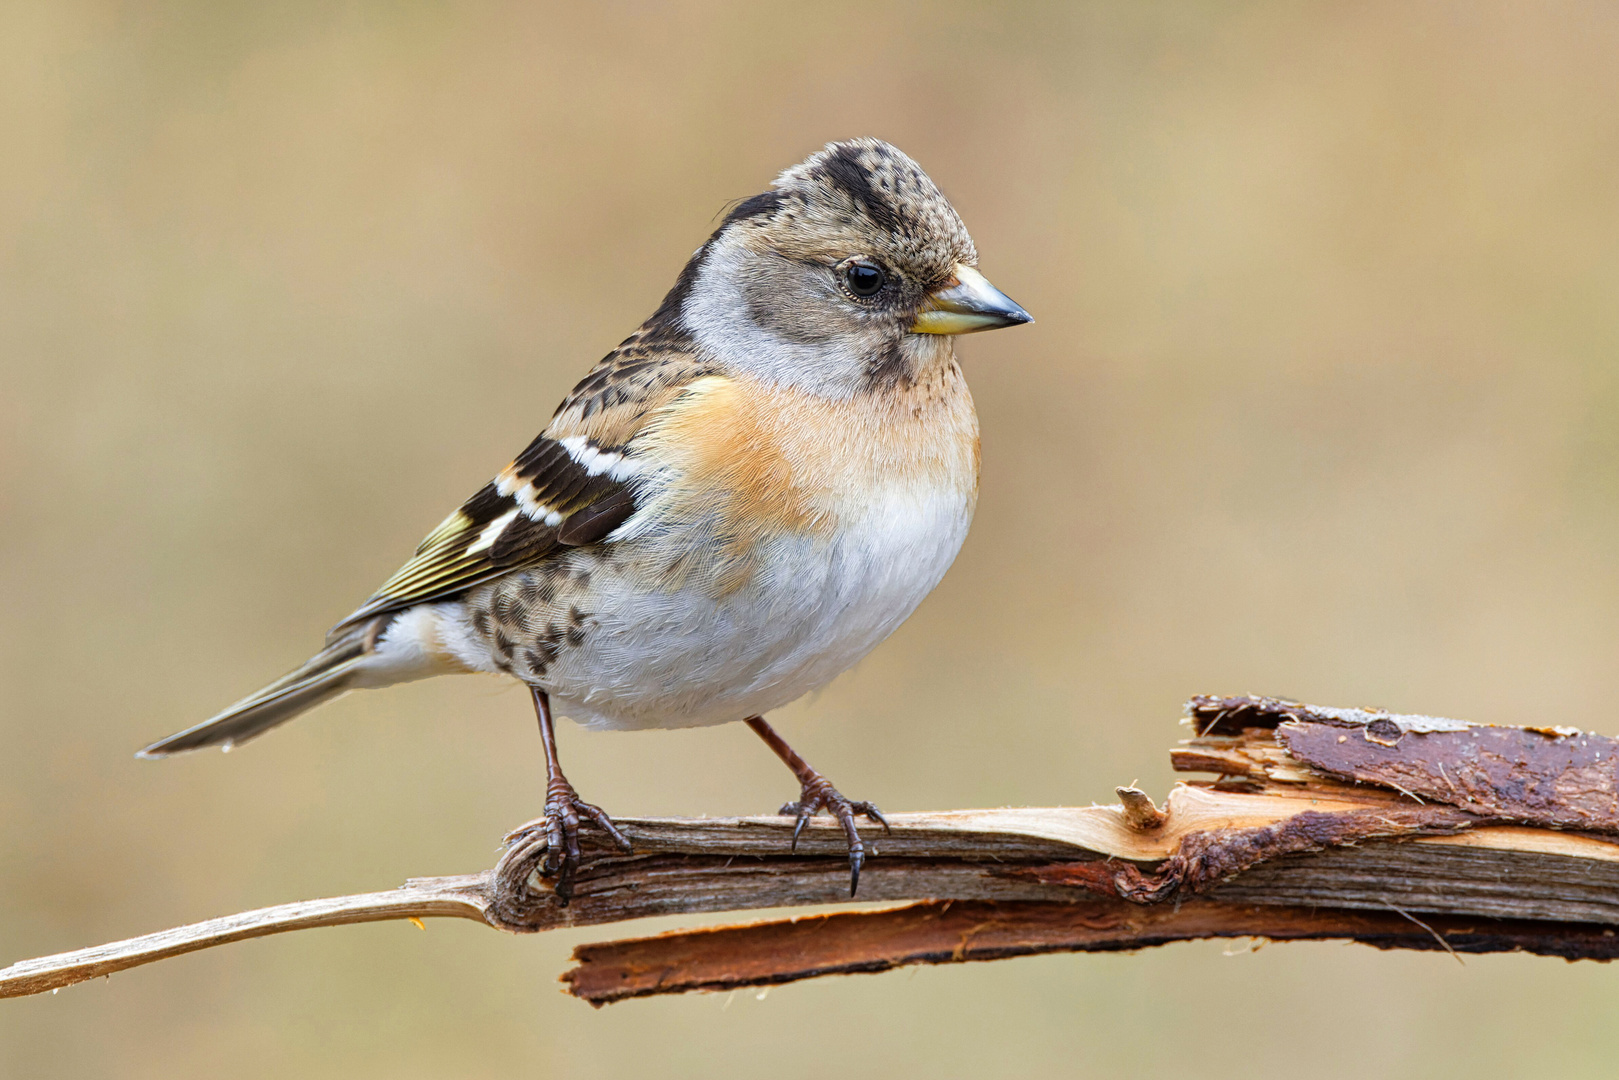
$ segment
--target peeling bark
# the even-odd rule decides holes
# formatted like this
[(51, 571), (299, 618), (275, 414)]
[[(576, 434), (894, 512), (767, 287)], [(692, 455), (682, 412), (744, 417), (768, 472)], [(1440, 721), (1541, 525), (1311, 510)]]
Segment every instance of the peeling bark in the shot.
[(880, 972), (901, 966), (993, 960), (1057, 952), (1127, 951), (1193, 939), (1250, 937), (1271, 940), (1350, 940), (1385, 949), (1446, 950), (1455, 953), (1523, 952), (1568, 958), (1612, 959), (1619, 954), (1619, 939), (1610, 928), (1439, 915), (1417, 919), (1397, 911), (1340, 912), (1306, 907), (1271, 907), (1196, 900), (1177, 906), (1145, 907), (1095, 900), (1068, 904), (935, 901), (877, 912), (842, 912), (739, 926), (677, 932), (654, 937), (579, 946), (572, 955), (577, 965), (561, 977), (569, 992), (597, 1006), (632, 998), (697, 990), (716, 991), (771, 985), (826, 975)]
[[(1515, 949), (1570, 958), (1612, 959), (1619, 918), (1619, 741), (1566, 729), (1496, 727), (1374, 710), (1326, 708), (1267, 698), (1197, 698), (1187, 707), (1195, 735), (1170, 755), (1177, 770), (1216, 775), (1176, 786), (1162, 808), (1137, 788), (1118, 788), (1119, 805), (979, 810), (890, 815), (892, 834), (873, 835), (860, 900), (911, 903), (900, 909), (861, 911), (582, 947), (569, 988), (596, 1003), (656, 993), (768, 984), (823, 974), (1058, 951), (1119, 950), (1199, 937), (1340, 938), (1387, 948), (1444, 948), (1457, 952)], [(288, 904), (17, 964), (0, 972), (0, 997), (36, 993), (230, 941), (305, 928), (380, 920), (457, 916), (516, 933), (610, 923), (648, 916), (845, 903), (848, 873), (846, 838), (830, 821), (811, 824), (793, 853), (790, 819), (773, 816), (731, 819), (624, 819), (618, 823), (636, 847), (628, 856), (590, 839), (571, 903), (562, 907), (532, 870), (535, 851), (513, 849), (498, 873), (416, 880), (395, 891)]]

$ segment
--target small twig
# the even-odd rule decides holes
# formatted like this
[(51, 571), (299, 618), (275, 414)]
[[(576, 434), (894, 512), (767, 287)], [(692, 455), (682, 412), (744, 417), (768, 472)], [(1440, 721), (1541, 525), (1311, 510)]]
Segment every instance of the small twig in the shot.
[(0, 998), (36, 994), (186, 953), (261, 936), (311, 928), (390, 920), (417, 920), (430, 917), (456, 917), (485, 921), (484, 875), (412, 880), (397, 890), (299, 902), (264, 908), (183, 926), (91, 948), (21, 961), (0, 971)]

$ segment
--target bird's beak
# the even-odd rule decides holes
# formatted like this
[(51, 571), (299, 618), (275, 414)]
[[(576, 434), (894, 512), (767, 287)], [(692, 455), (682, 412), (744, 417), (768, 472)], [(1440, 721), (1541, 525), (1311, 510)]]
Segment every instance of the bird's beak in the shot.
[(970, 333), (1032, 322), (1032, 317), (1017, 304), (997, 289), (975, 268), (957, 264), (953, 280), (930, 294), (909, 329), (914, 333), (953, 335)]

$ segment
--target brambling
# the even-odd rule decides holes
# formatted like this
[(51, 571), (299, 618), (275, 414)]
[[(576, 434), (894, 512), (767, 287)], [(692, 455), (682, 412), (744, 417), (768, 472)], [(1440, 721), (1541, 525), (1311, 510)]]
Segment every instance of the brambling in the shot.
[(963, 543), (976, 503), (980, 451), (977, 417), (952, 344), (956, 335), (1030, 322), (1031, 317), (978, 273), (975, 247), (955, 210), (912, 159), (885, 142), (868, 138), (833, 144), (779, 175), (770, 190), (739, 202), (687, 263), (657, 311), (568, 393), (542, 435), (426, 537), (410, 560), (370, 599), (329, 633), (325, 647), (306, 664), (207, 721), (144, 748), (142, 758), (240, 743), (340, 694), (448, 673), (483, 672), (513, 676), (531, 688), (547, 767), (542, 871), (565, 904), (578, 863), (581, 816), (629, 848), (607, 814), (580, 799), (558, 762), (553, 713), (599, 729), (675, 728), (744, 720), (791, 769), (800, 783), (794, 846), (808, 818), (825, 809), (848, 836), (853, 896), (864, 856), (856, 816), (887, 825), (874, 805), (845, 798), (767, 724), (762, 715), (830, 682), (891, 634), (941, 579)]

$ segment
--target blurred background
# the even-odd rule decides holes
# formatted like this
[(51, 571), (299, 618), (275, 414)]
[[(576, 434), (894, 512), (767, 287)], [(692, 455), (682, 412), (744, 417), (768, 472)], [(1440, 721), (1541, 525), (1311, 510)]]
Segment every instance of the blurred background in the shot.
[[(929, 169), (972, 228), (986, 273), (1039, 321), (960, 344), (984, 426), (983, 496), (973, 534), (945, 583), (887, 645), (821, 695), (772, 718), (845, 791), (894, 810), (1108, 801), (1120, 782), (1166, 792), (1181, 702), (1195, 692), (1259, 692), (1505, 722), (1565, 723), (1615, 733), (1619, 673), (1619, 11), (1604, 5), (1177, 3), (930, 4), (148, 3), (53, 0), (0, 8), (0, 963), (236, 911), (490, 866), (501, 832), (539, 812), (542, 766), (527, 696), (493, 681), (449, 678), (346, 699), (231, 755), (136, 762), (142, 744), (201, 719), (305, 658), (447, 512), (528, 442), (575, 379), (650, 313), (723, 207), (831, 139), (871, 133), (894, 141)], [(295, 1077), (1108, 1075), (1609, 1076), (1619, 1047), (1619, 970), (1531, 958), (1380, 954), (1360, 946), (1187, 944), (1133, 956), (1068, 956), (837, 979), (752, 993), (585, 1007), (554, 982), (574, 943), (654, 931), (668, 922), (510, 939), (466, 923), (342, 928), (245, 943), (0, 1008), (0, 1075), (22, 1077)], [(744, 728), (561, 735), (569, 773), (587, 797), (620, 815), (760, 813), (793, 794), (790, 776)]]

